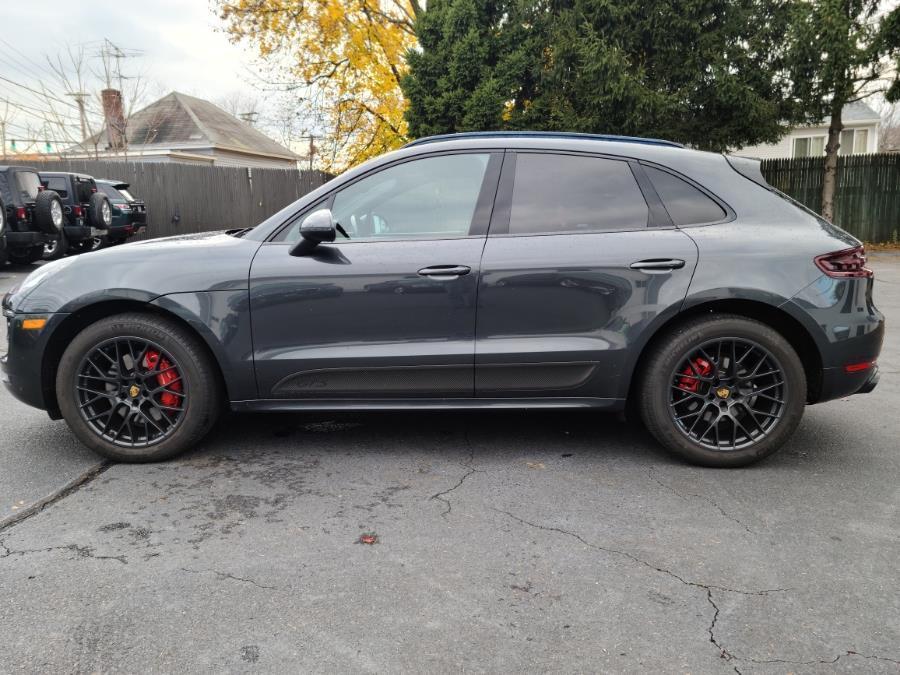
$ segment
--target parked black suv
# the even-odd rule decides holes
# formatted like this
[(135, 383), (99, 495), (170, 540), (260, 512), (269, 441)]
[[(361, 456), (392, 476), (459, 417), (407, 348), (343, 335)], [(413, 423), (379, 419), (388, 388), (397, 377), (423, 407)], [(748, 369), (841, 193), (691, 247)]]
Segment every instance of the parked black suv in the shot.
[(100, 191), (108, 197), (113, 206), (113, 220), (105, 236), (95, 238), (94, 248), (122, 243), (128, 239), (144, 230), (147, 224), (147, 215), (146, 206), (143, 200), (137, 199), (129, 192), (130, 184), (122, 181), (105, 179), (96, 179), (96, 183)]
[(37, 170), (32, 168), (19, 166), (0, 166), (0, 211), (3, 215), (0, 221), (0, 234), (5, 242), (5, 249), (0, 245), (0, 262), (10, 261), (16, 264), (29, 264), (41, 259), (45, 246), (59, 240), (65, 222), (64, 209), (59, 196), (53, 191), (44, 189)]
[(94, 179), (88, 175), (64, 172), (41, 172), (40, 176), (45, 185), (59, 195), (63, 203), (66, 219), (66, 225), (58, 242), (48, 243), (44, 252), (44, 259), (51, 260), (63, 257), (68, 252), (84, 252), (92, 249), (94, 236), (103, 236), (114, 220), (112, 206), (106, 195), (100, 192)]

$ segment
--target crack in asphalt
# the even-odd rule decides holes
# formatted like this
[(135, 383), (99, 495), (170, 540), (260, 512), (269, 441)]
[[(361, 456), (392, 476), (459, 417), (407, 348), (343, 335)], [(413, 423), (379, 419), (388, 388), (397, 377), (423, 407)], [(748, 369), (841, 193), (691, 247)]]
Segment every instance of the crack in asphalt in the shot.
[(468, 461), (460, 463), (460, 466), (468, 470), (462, 475), (455, 485), (446, 490), (437, 493), (428, 498), (431, 500), (437, 500), (443, 502), (446, 506), (445, 510), (440, 515), (445, 518), (452, 512), (452, 502), (445, 497), (460, 487), (472, 475), (479, 471), (473, 467), (474, 459), (474, 450), (471, 444), (468, 434), (468, 429), (464, 433), (465, 444), (468, 450)]
[(754, 590), (736, 589), (689, 580), (667, 569), (652, 564), (627, 551), (606, 547), (590, 542), (577, 533), (552, 526), (546, 526), (526, 520), (507, 511), (491, 507), (493, 510), (527, 526), (546, 531), (558, 533), (575, 539), (587, 547), (624, 557), (640, 565), (673, 578), (685, 585), (705, 590), (707, 603), (713, 608), (713, 614), (707, 632), (711, 643), (718, 649), (720, 658), (729, 663), (738, 675), (742, 672), (732, 661), (747, 661), (757, 664), (769, 664), (778, 663), (794, 665), (814, 665), (819, 664), (828, 665), (833, 664), (843, 657), (852, 656), (884, 661), (900, 665), (900, 660), (874, 655), (868, 655), (849, 650), (830, 660), (811, 660), (805, 661), (782, 659), (760, 659), (738, 655), (725, 647), (715, 633), (716, 625), (719, 617), (720, 609), (713, 598), (713, 590), (717, 591), (754, 596), (767, 596), (772, 593), (789, 592), (789, 588)]
[(711, 498), (705, 495), (694, 493), (684, 493), (658, 479), (654, 474), (654, 467), (648, 468), (648, 477), (657, 484), (673, 493), (684, 500), (689, 501), (688, 497), (694, 497), (705, 501), (717, 509), (722, 516), (731, 521), (739, 525), (750, 534), (755, 534), (749, 526), (727, 512), (715, 501)]
[(764, 596), (774, 593), (788, 592), (790, 588), (782, 588), (755, 590), (748, 590), (736, 589), (693, 581), (686, 579), (672, 571), (652, 564), (627, 551), (602, 546), (588, 541), (577, 533), (551, 526), (546, 526), (531, 522), (504, 510), (493, 508), (491, 509), (521, 523), (542, 530), (556, 532), (576, 539), (586, 546), (608, 553), (626, 557), (634, 562), (653, 570), (671, 577), (686, 585), (706, 590), (710, 589), (744, 595)]
[(90, 558), (98, 560), (115, 560), (123, 564), (127, 565), (127, 559), (124, 554), (116, 556), (106, 555), (98, 555), (94, 553), (95, 549), (91, 546), (80, 546), (76, 544), (72, 544), (35, 549), (11, 549), (4, 543), (0, 542), (0, 546), (6, 551), (0, 558), (4, 558), (14, 556), (23, 556), (38, 553), (43, 553), (57, 551), (68, 551), (76, 553), (78, 558)]
[(251, 584), (261, 589), (274, 590), (279, 590), (279, 587), (265, 585), (249, 578), (240, 577), (227, 573), (212, 569), (198, 570), (187, 568), (180, 568), (181, 571), (194, 574), (213, 574), (223, 579), (227, 579)]
[(43, 511), (64, 498), (78, 491), (92, 482), (112, 466), (111, 462), (103, 461), (77, 477), (52, 494), (19, 511), (14, 515), (4, 520), (0, 520), (0, 533)]

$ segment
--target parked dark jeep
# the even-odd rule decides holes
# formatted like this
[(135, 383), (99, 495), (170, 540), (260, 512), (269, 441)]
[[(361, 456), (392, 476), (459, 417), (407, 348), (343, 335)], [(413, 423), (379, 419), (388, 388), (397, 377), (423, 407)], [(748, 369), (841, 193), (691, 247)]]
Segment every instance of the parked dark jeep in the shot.
[(0, 247), (0, 262), (10, 261), (16, 264), (29, 264), (41, 259), (46, 245), (59, 240), (65, 223), (64, 209), (58, 193), (44, 189), (36, 169), (19, 166), (0, 166), (0, 236), (6, 246)]
[(147, 224), (147, 215), (146, 206), (143, 200), (137, 199), (129, 192), (129, 184), (121, 181), (105, 179), (96, 179), (96, 183), (100, 191), (108, 197), (113, 206), (113, 221), (105, 236), (95, 238), (94, 248), (122, 243), (145, 229)]
[(63, 235), (57, 245), (47, 245), (43, 258), (50, 260), (60, 258), (68, 252), (78, 253), (91, 250), (93, 246), (93, 239), (104, 235), (113, 222), (113, 209), (109, 199), (100, 191), (94, 179), (90, 176), (82, 174), (62, 172), (40, 172), (41, 179), (49, 189), (58, 193), (63, 203), (66, 217), (66, 224)]

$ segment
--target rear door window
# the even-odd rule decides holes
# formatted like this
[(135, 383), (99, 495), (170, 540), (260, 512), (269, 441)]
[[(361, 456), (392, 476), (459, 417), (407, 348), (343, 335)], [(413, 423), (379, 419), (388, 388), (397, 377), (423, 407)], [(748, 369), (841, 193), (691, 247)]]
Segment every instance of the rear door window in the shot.
[(626, 230), (646, 227), (648, 223), (649, 209), (627, 162), (595, 157), (538, 153), (517, 153), (510, 215), (509, 235), (570, 233)]
[(670, 217), (676, 226), (717, 222), (726, 217), (726, 212), (712, 199), (697, 188), (667, 171), (644, 165), (644, 169), (651, 180)]

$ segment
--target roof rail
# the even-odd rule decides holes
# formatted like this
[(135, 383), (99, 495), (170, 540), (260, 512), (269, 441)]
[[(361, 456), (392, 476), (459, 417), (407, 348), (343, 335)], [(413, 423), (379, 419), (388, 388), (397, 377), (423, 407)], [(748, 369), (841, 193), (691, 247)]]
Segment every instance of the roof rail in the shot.
[(604, 134), (595, 134), (572, 132), (533, 131), (477, 131), (434, 135), (420, 138), (409, 142), (404, 147), (411, 147), (440, 141), (487, 138), (548, 138), (633, 143), (684, 148), (682, 144), (671, 141), (660, 139)]

